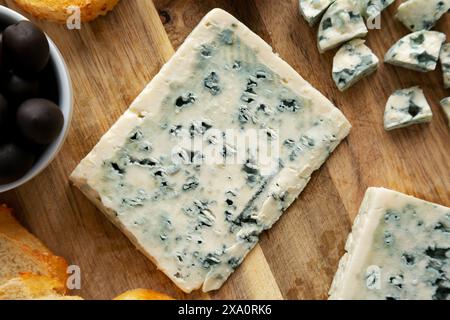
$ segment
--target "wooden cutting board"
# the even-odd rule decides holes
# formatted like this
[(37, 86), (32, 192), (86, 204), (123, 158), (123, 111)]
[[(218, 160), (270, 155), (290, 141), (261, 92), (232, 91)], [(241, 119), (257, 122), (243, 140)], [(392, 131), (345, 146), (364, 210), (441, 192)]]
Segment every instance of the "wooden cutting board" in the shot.
[[(363, 80), (343, 94), (338, 91), (331, 79), (332, 51), (320, 56), (316, 47), (316, 28), (309, 28), (298, 12), (298, 1), (246, 0), (227, 1), (147, 0), (123, 0), (112, 13), (73, 32), (60, 25), (33, 20), (45, 30), (60, 48), (71, 72), (75, 97), (74, 116), (69, 136), (60, 154), (42, 174), (17, 190), (0, 195), (0, 201), (12, 206), (23, 223), (57, 253), (82, 269), (82, 288), (72, 292), (89, 299), (109, 299), (126, 290), (141, 287), (162, 291), (177, 298), (230, 299), (325, 299), (353, 221), (367, 186), (384, 186), (450, 207), (450, 129), (438, 104), (441, 98), (450, 95), (450, 90), (443, 90), (441, 70), (423, 74), (381, 64), (377, 73)], [(344, 113), (353, 125), (350, 136), (340, 145), (323, 167), (314, 174), (306, 189), (276, 225), (262, 236), (259, 244), (219, 291), (209, 294), (195, 293), (187, 296), (179, 290), (141, 254), (130, 243), (81, 193), (69, 184), (68, 175), (124, 111), (205, 14), (214, 7), (221, 7), (233, 14), (264, 39), (307, 80), (333, 101)], [(389, 132), (383, 130), (382, 119), (386, 100), (394, 90), (419, 84), (424, 90), (435, 114), (432, 123)], [(381, 30), (371, 30), (366, 41), (380, 58), (393, 43), (409, 31), (394, 18), (398, 1), (383, 13)], [(450, 18), (448, 14), (435, 27), (450, 37)]]

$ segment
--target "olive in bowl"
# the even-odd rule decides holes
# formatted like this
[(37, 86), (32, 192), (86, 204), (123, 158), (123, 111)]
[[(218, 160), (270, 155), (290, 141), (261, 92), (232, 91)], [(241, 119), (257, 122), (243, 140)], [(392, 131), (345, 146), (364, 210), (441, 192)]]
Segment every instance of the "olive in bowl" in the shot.
[(29, 21), (23, 20), (8, 26), (2, 33), (3, 50), (3, 54), (10, 64), (13, 71), (17, 74), (26, 77), (32, 77), (39, 74), (44, 69), (48, 63), (50, 58), (50, 52), (49, 43), (46, 36), (39, 28)]
[(0, 193), (17, 187), (25, 183), (34, 177), (47, 167), (61, 148), (69, 129), (72, 113), (72, 89), (69, 74), (63, 58), (55, 45), (42, 30), (17, 12), (0, 5)]

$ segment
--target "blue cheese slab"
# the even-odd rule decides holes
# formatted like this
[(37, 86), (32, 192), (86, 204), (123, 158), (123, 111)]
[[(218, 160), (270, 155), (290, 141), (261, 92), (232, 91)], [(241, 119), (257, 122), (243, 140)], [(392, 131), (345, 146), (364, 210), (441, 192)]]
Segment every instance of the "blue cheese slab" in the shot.
[(361, 10), (362, 14), (365, 18), (372, 19), (380, 15), (383, 10), (385, 9), (395, 1), (393, 0), (360, 0), (362, 6)]
[(364, 44), (366, 42), (362, 39), (354, 39), (342, 46), (337, 52), (333, 60), (332, 78), (340, 91), (344, 91), (351, 86), (364, 77), (367, 76), (376, 70), (378, 66), (378, 59), (371, 49)]
[(345, 42), (358, 37), (364, 37), (368, 31), (360, 12), (361, 8), (359, 0), (336, 0), (327, 10), (323, 16), (319, 26), (318, 35), (318, 48), (321, 53), (334, 48)]
[(446, 97), (440, 101), (440, 103), (445, 114), (449, 122), (449, 128), (450, 126), (450, 97)]
[(444, 33), (433, 31), (418, 31), (407, 35), (402, 38), (391, 47), (386, 54), (384, 60), (387, 63), (398, 66), (417, 71), (424, 72), (435, 70), (442, 45), (446, 39), (446, 35)]
[(411, 88), (396, 90), (389, 98), (386, 105), (384, 115), (384, 126), (385, 130), (391, 130), (408, 126), (420, 123), (430, 122), (432, 118), (432, 112), (421, 88), (416, 86)]
[(322, 15), (325, 11), (335, 0), (299, 0), (299, 9), (301, 14), (310, 26), (314, 26), (318, 21)]
[(88, 197), (124, 232), (141, 251), (183, 291), (188, 292), (202, 288), (204, 292), (219, 289), (258, 241), (259, 235), (274, 224), (305, 187), (312, 173), (320, 167), (343, 138), (349, 133), (350, 124), (338, 109), (273, 52), (271, 47), (239, 21), (224, 11), (215, 8), (204, 18), (170, 60), (153, 79), (128, 109), (73, 172), (71, 180)]
[(368, 188), (345, 247), (346, 253), (341, 259), (329, 293), (330, 299), (381, 300), (391, 300), (395, 299), (408, 300), (427, 300), (431, 299), (440, 300), (450, 299), (450, 208), (429, 202), (388, 189), (372, 187)]
[(447, 43), (442, 46), (440, 54), (440, 61), (442, 69), (444, 86), (446, 88), (450, 88), (450, 43)]
[(430, 30), (443, 15), (450, 10), (450, 0), (409, 0), (400, 4), (396, 16), (406, 27), (412, 31)]

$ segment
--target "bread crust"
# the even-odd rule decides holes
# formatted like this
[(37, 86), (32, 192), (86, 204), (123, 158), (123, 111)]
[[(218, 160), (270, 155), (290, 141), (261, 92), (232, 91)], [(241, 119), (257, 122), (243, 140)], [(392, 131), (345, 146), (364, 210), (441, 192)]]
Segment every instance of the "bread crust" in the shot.
[(59, 281), (50, 277), (28, 273), (24, 273), (17, 277), (9, 279), (9, 280), (0, 286), (0, 300), (82, 300), (82, 298), (77, 296), (64, 296), (59, 293)]
[(68, 278), (67, 271), (68, 265), (64, 258), (47, 253), (33, 251), (31, 254), (35, 257), (36, 261), (40, 262), (46, 266), (49, 275), (59, 282), (59, 288), (57, 291), (62, 294), (67, 292), (67, 288), (66, 283)]
[(26, 255), (36, 262), (36, 264), (41, 266), (41, 267), (48, 272), (45, 275), (53, 278), (59, 282), (59, 292), (63, 293), (66, 291), (67, 271), (68, 265), (64, 258), (55, 255), (38, 239), (24, 228), (14, 217), (12, 213), (12, 210), (5, 205), (0, 205), (0, 237), (4, 238), (15, 245), (22, 255)]
[[(14, 247), (14, 251), (18, 254), (22, 256), (26, 256), (33, 261), (39, 270), (41, 270), (39, 275), (50, 277), (54, 279), (59, 283), (59, 287), (58, 292), (62, 293), (66, 292), (67, 270), (67, 263), (62, 257), (56, 256), (50, 253), (46, 252), (39, 251), (31, 248), (27, 245), (17, 240), (11, 238), (3, 234), (0, 234), (0, 238), (11, 243)], [(20, 274), (24, 274), (32, 270), (24, 270), (18, 273)]]
[(27, 245), (34, 250), (38, 250), (42, 252), (50, 253), (49, 249), (37, 238), (25, 229), (13, 215), (13, 210), (9, 208), (5, 205), (0, 205), (0, 234), (4, 234), (10, 238), (21, 242)]
[(157, 292), (153, 290), (147, 289), (134, 289), (136, 290), (131, 290), (123, 293), (112, 300), (174, 300), (173, 298), (165, 294)]
[(52, 21), (60, 23), (66, 23), (68, 19), (73, 13), (67, 10), (69, 6), (76, 6), (80, 8), (81, 18), (81, 22), (88, 22), (93, 20), (100, 16), (104, 15), (111, 11), (120, 0), (14, 0), (15, 3), (23, 10), (38, 18)]

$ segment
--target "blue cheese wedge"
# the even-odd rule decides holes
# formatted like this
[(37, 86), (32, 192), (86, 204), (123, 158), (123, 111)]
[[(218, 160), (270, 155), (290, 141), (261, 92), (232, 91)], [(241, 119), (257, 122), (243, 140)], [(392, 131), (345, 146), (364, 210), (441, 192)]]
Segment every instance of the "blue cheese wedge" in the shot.
[(440, 103), (445, 114), (449, 122), (449, 128), (450, 126), (450, 97), (446, 97), (440, 101)]
[(345, 247), (346, 252), (340, 261), (338, 269), (329, 292), (330, 299), (381, 300), (391, 300), (395, 299), (408, 300), (427, 300), (431, 299), (440, 300), (450, 299), (450, 208), (429, 202), (388, 189), (368, 188)]
[(384, 126), (385, 130), (391, 130), (408, 126), (420, 123), (430, 122), (432, 118), (432, 111), (421, 89), (417, 86), (406, 89), (397, 90), (390, 96), (387, 102), (384, 114)]
[(440, 59), (443, 75), (444, 88), (450, 88), (450, 43), (447, 43), (442, 46), (440, 54)]
[(318, 48), (321, 53), (334, 48), (345, 42), (358, 37), (364, 37), (368, 32), (360, 12), (360, 5), (359, 0), (336, 0), (327, 10), (323, 16), (319, 26), (318, 35)]
[(380, 15), (383, 10), (385, 9), (395, 1), (393, 0), (360, 0), (362, 8), (361, 9), (362, 14), (364, 17), (369, 19), (374, 18)]
[(340, 91), (344, 91), (358, 81), (376, 70), (378, 66), (378, 59), (371, 49), (364, 44), (365, 41), (361, 39), (354, 39), (342, 46), (337, 52), (333, 60), (332, 77)]
[(335, 0), (299, 0), (299, 9), (301, 14), (310, 26), (314, 26), (320, 18), (325, 11)]
[(430, 30), (443, 15), (450, 10), (450, 0), (409, 0), (400, 4), (396, 17), (408, 28), (412, 31)]
[(433, 31), (418, 31), (407, 35), (402, 38), (391, 47), (386, 54), (384, 60), (387, 63), (413, 70), (423, 72), (433, 71), (436, 67), (440, 52), (441, 47), (447, 37), (444, 33)]
[(343, 138), (349, 133), (350, 124), (338, 109), (273, 52), (271, 47), (236, 19), (224, 11), (215, 9), (204, 18), (175, 54), (75, 170), (70, 178), (134, 243), (147, 256), (183, 291), (188, 292), (201, 288), (205, 292), (218, 289), (241, 263), (247, 254), (257, 243), (260, 233), (272, 226), (302, 191), (313, 172), (318, 169)]

